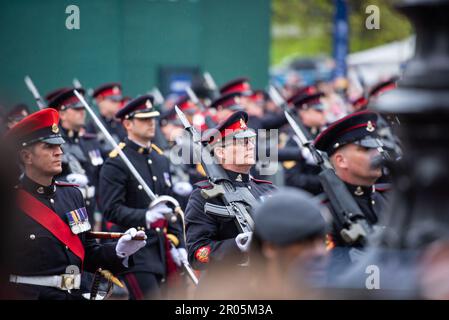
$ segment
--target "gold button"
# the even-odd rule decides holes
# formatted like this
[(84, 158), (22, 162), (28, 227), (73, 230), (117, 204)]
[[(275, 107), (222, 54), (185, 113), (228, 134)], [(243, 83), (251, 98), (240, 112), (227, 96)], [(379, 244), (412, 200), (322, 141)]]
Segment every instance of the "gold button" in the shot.
[(52, 199), (50, 199), (50, 203), (54, 204), (54, 200)]
[(153, 181), (157, 181), (157, 177), (155, 176), (153, 176)]
[(70, 248), (67, 246), (65, 246), (65, 249), (68, 250)]
[(155, 230), (156, 232), (160, 232), (161, 230), (158, 226)]
[(150, 164), (152, 164), (152, 160), (150, 158), (148, 161), (148, 164), (152, 165)]
[(251, 186), (248, 186), (248, 189), (251, 189)]
[(43, 187), (39, 187), (37, 190), (37, 191), (39, 194), (43, 194), (44, 192), (44, 188)]
[(143, 189), (142, 185), (138, 185), (138, 189), (141, 190)]
[(33, 234), (32, 234), (28, 237), (32, 240), (35, 240), (36, 236)]
[(375, 203), (375, 201), (373, 200), (371, 202), (373, 206)]

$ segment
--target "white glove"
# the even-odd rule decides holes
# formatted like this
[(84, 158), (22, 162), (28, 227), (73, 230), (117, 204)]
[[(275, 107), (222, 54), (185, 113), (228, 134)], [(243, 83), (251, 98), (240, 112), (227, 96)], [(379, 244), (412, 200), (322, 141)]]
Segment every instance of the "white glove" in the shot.
[(235, 239), (237, 245), (239, 249), (243, 252), (248, 252), (253, 233), (251, 232), (245, 232), (237, 235), (237, 236)]
[(191, 184), (188, 182), (178, 182), (174, 184), (173, 188), (173, 192), (174, 192), (179, 195), (183, 196), (187, 196), (188, 195), (192, 192), (193, 188)]
[(125, 233), (125, 235), (120, 238), (116, 246), (116, 250), (117, 256), (121, 258), (125, 258), (130, 256), (146, 245), (146, 240), (132, 240), (133, 237), (138, 236), (147, 238), (144, 231), (138, 231), (134, 228), (129, 228)]
[(89, 181), (88, 177), (85, 175), (76, 173), (72, 173), (68, 175), (67, 176), (66, 178), (69, 183), (76, 184), (80, 187), (85, 187), (88, 185)]
[(170, 250), (170, 252), (176, 265), (179, 267), (181, 267), (183, 263), (188, 263), (187, 251), (183, 248), (180, 248), (178, 249), (174, 247), (173, 246)]
[(152, 223), (153, 223), (160, 219), (165, 219), (165, 218), (164, 214), (168, 214), (172, 212), (172, 208), (171, 210), (165, 203), (160, 203), (150, 209), (146, 212), (146, 218), (147, 228), (150, 228)]

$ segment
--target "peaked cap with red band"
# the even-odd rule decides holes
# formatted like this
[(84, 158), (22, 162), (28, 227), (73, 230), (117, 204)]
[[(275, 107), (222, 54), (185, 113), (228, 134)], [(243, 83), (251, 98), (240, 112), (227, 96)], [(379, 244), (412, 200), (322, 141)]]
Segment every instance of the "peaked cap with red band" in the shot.
[(49, 102), (55, 97), (64, 91), (66, 91), (70, 89), (71, 88), (65, 87), (63, 88), (59, 88), (54, 90), (50, 92), (45, 95), (45, 99), (48, 103)]
[(377, 148), (381, 146), (376, 132), (376, 126), (378, 117), (376, 113), (369, 111), (363, 111), (351, 114), (331, 124), (328, 128), (318, 135), (314, 142), (316, 148), (327, 153), (330, 156), (339, 148), (350, 143), (355, 143), (367, 148)]
[(243, 95), (250, 95), (252, 94), (252, 90), (247, 78), (238, 78), (224, 84), (220, 89), (220, 94), (222, 95), (230, 93), (235, 93), (235, 92), (239, 93)]
[(153, 107), (154, 97), (151, 95), (144, 95), (134, 99), (130, 101), (121, 109), (117, 112), (115, 116), (120, 119), (124, 119), (141, 118), (139, 119), (147, 118), (151, 118), (159, 116), (161, 114)]
[(381, 82), (377, 84), (370, 90), (369, 94), (369, 98), (371, 98), (376, 97), (385, 92), (391, 90), (395, 89), (397, 86), (396, 81), (397, 83), (398, 78), (397, 77), (393, 77), (393, 78), (386, 81)]
[(241, 104), (241, 93), (237, 92), (233, 92), (235, 93), (230, 93), (222, 95), (216, 99), (210, 104), (209, 108), (218, 109), (216, 110), (223, 109), (228, 109), (234, 111), (239, 111), (244, 109), (242, 105)]
[(296, 97), (292, 102), (292, 103), (295, 107), (296, 108), (301, 109), (305, 109), (312, 108), (318, 110), (324, 110), (324, 107), (320, 100), (324, 95), (324, 93), (320, 92), (316, 92), (318, 93), (310, 94), (306, 94), (299, 96)]
[(213, 145), (225, 139), (231, 138), (237, 139), (255, 137), (256, 133), (251, 129), (247, 127), (248, 118), (248, 114), (243, 111), (237, 111), (229, 116), (228, 118), (219, 124), (214, 128), (207, 130), (204, 134), (202, 138), (203, 143)]
[(12, 139), (23, 147), (39, 142), (44, 142), (50, 144), (62, 144), (65, 142), (60, 133), (58, 125), (59, 119), (59, 114), (55, 109), (47, 108), (30, 115), (24, 118), (10, 129), (7, 134), (7, 139)]
[[(73, 91), (75, 88), (65, 88), (60, 90), (60, 92), (54, 94), (48, 102), (48, 107), (55, 109), (59, 111), (63, 111), (70, 108), (75, 109), (83, 109), (84, 105), (80, 101)], [(79, 88), (75, 90), (77, 90), (80, 94), (84, 95), (85, 89)]]
[(108, 83), (102, 85), (95, 89), (92, 96), (95, 98), (100, 98), (109, 99), (114, 101), (119, 102), (123, 99), (121, 85), (118, 83)]
[(176, 100), (175, 105), (177, 105), (179, 109), (185, 113), (193, 114), (197, 112), (198, 110), (195, 104), (190, 100), (188, 96), (184, 95), (182, 96)]

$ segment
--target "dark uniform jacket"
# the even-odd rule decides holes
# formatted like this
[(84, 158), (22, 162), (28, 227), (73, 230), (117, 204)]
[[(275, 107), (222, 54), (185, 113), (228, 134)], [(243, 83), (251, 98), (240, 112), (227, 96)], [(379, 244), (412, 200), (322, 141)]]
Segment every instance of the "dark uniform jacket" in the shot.
[[(235, 238), (239, 233), (234, 219), (219, 217), (204, 213), (204, 208), (206, 201), (201, 194), (201, 190), (213, 187), (207, 180), (196, 184), (196, 188), (192, 193), (189, 200), (186, 211), (186, 237), (189, 259), (190, 264), (196, 269), (205, 269), (209, 263), (219, 262), (228, 257), (235, 257), (242, 258), (242, 255), (235, 242)], [(234, 186), (247, 188), (256, 199), (262, 201), (264, 197), (272, 193), (277, 188), (268, 181), (257, 180), (246, 174), (240, 174), (230, 171), (226, 171), (229, 177), (233, 182)], [(209, 200), (207, 202), (223, 206), (223, 202), (217, 198)]]
[[(390, 186), (387, 184), (380, 184), (368, 187), (351, 185), (352, 184), (345, 183), (345, 184), (364, 215), (367, 221), (371, 225), (377, 225), (388, 207), (390, 198), (389, 195)], [(333, 231), (331, 234), (333, 245), (341, 247), (349, 245), (341, 238), (340, 234), (341, 226), (334, 220), (333, 227)], [(332, 212), (332, 207), (330, 202), (327, 197), (323, 194), (323, 203), (327, 205)]]
[(293, 138), (290, 138), (286, 145), (286, 148), (293, 148), (296, 146), (299, 150), (298, 158), (293, 160), (285, 161), (283, 163), (285, 179), (285, 185), (302, 189), (307, 191), (315, 195), (322, 193), (322, 189), (318, 174), (321, 172), (321, 168), (319, 166), (309, 162), (305, 159), (301, 152), (302, 147), (301, 149), (298, 145)]
[[(89, 186), (95, 187), (95, 192), (94, 197), (85, 198), (91, 224), (94, 221), (93, 216), (96, 206), (95, 199), (95, 195), (98, 194), (99, 176), (100, 169), (104, 161), (101, 152), (100, 146), (95, 135), (86, 133), (81, 135), (77, 132), (71, 131), (61, 128), (61, 134), (65, 141), (65, 143), (61, 146), (64, 152), (63, 156), (62, 173), (55, 178), (61, 180), (65, 180), (67, 175), (74, 173), (80, 173), (86, 175), (89, 181)], [(83, 169), (79, 172), (79, 165)]]
[[(146, 227), (146, 215), (151, 201), (141, 186), (131, 173), (121, 158), (117, 155), (117, 151), (113, 150), (104, 165), (101, 171), (99, 203), (105, 218), (115, 225), (115, 230), (123, 231), (131, 227)], [(150, 149), (141, 147), (129, 139), (125, 139), (125, 142), (120, 145), (128, 158), (146, 182), (155, 195), (171, 195), (171, 182), (168, 159), (154, 146)], [(129, 272), (150, 272), (164, 276), (166, 272), (165, 244), (163, 230), (156, 228), (146, 229), (147, 238), (147, 245), (134, 255), (134, 267), (129, 269)], [(180, 248), (184, 247), (182, 221), (179, 217), (177, 222), (168, 224), (167, 233), (175, 235), (180, 242)]]
[[(117, 143), (124, 140), (126, 137), (126, 131), (120, 121), (113, 119), (108, 119), (102, 115), (100, 115), (99, 118), (107, 130), (115, 140)], [(108, 154), (113, 148), (103, 135), (100, 130), (98, 130), (96, 125), (93, 120), (87, 124), (86, 129), (87, 132), (96, 135), (97, 140), (100, 145), (103, 157), (107, 158)]]
[[(115, 273), (124, 271), (123, 259), (118, 257), (115, 250), (116, 242), (100, 245), (93, 239), (87, 239), (84, 232), (79, 235), (85, 250), (84, 264), (69, 248), (38, 222), (19, 210), (16, 222), (14, 236), (14, 259), (12, 271), (13, 275), (28, 276), (45, 276), (60, 275), (66, 273), (66, 268), (71, 265), (77, 266), (81, 270), (94, 272), (100, 267)], [(19, 187), (27, 192), (56, 213), (69, 225), (66, 213), (86, 206), (79, 190), (70, 184), (62, 183), (55, 183), (48, 187), (44, 187), (24, 176)], [(72, 295), (67, 292), (51, 287), (17, 284), (18, 291), (28, 299), (73, 299), (76, 295), (80, 295), (80, 290), (73, 290)]]

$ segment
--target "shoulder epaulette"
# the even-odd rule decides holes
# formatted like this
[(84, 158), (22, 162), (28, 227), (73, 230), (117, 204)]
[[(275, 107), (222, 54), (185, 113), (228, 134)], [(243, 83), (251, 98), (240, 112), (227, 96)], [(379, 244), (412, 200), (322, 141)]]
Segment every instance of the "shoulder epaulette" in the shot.
[(67, 182), (61, 181), (55, 181), (55, 185), (57, 186), (64, 187), (79, 187), (79, 185)]
[(267, 180), (256, 179), (252, 177), (251, 176), (251, 180), (252, 180), (257, 183), (263, 183), (272, 184), (272, 182)]
[[(109, 157), (112, 158), (113, 158), (117, 157), (118, 153), (118, 151), (116, 148), (114, 149), (109, 153)], [(119, 148), (122, 149), (127, 145), (123, 142), (120, 142), (118, 145)]]
[(161, 148), (160, 148), (156, 145), (155, 144), (151, 144), (152, 149), (154, 149), (158, 154), (162, 155), (164, 154)]
[(200, 181), (196, 183), (195, 182), (195, 186), (201, 189), (206, 189), (211, 188), (213, 187), (209, 180), (202, 180)]

